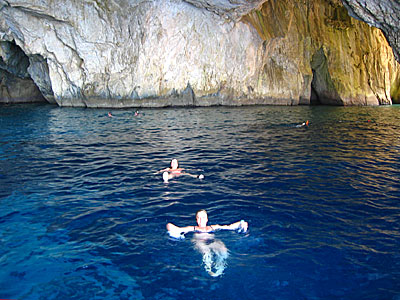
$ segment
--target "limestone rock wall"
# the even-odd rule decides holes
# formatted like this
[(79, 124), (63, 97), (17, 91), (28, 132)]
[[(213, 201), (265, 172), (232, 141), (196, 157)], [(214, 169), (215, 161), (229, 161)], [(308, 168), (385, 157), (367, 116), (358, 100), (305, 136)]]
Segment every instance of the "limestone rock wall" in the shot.
[(343, 3), (349, 11), (352, 16), (361, 20), (373, 26), (382, 30), (393, 49), (396, 58), (400, 63), (400, 2), (396, 0), (342, 0)]
[(29, 75), (28, 69), (30, 65), (29, 58), (15, 45), (5, 42), (0, 42), (0, 103), (15, 103), (38, 102), (46, 102), (42, 94)]
[(199, 9), (191, 4), (179, 0), (131, 1), (127, 0), (115, 1), (79, 1), (33, 0), (29, 2), (18, 0), (0, 1), (1, 13), (3, 17), (0, 21), (0, 40), (14, 42), (30, 57), (41, 57), (47, 64), (51, 87), (46, 86), (46, 79), (33, 78), (42, 90), (53, 91), (55, 101), (62, 106), (119, 107), (134, 106), (195, 105), (230, 104), (240, 103), (238, 99), (244, 97), (250, 99), (254, 96), (248, 93), (248, 86), (254, 86), (257, 81), (259, 50), (262, 42), (254, 29), (247, 24), (227, 21), (216, 14), (207, 10)]
[(201, 9), (204, 9), (212, 12), (230, 21), (237, 21), (243, 16), (249, 13), (253, 10), (260, 7), (266, 0), (183, 0), (183, 1), (191, 4)]
[[(311, 90), (305, 89), (304, 97), (308, 98), (307, 90), (311, 92), (311, 100), (324, 104), (347, 105), (368, 105), (391, 104), (391, 88), (399, 73), (399, 64), (395, 61), (392, 51), (381, 31), (355, 19), (350, 17), (340, 1), (309, 1), (269, 0), (262, 7), (243, 18), (254, 25), (263, 39), (265, 48), (269, 58), (265, 61), (268, 72), (264, 72), (265, 82), (271, 82), (270, 77), (275, 76), (286, 70), (288, 65), (292, 64), (292, 70), (280, 79), (296, 83), (302, 75), (305, 83), (311, 82)], [(269, 70), (275, 64), (274, 70)], [(276, 63), (284, 61), (280, 65)]]
[[(350, 15), (371, 25), (382, 30), (389, 43), (392, 48), (397, 61), (400, 62), (400, 1), (364, 0), (351, 1), (345, 0), (341, 0), (350, 13)], [(391, 91), (391, 96), (393, 103), (400, 103), (400, 75), (398, 72), (396, 79), (392, 82)]]
[[(102, 0), (63, 1), (59, 0), (0, 0), (0, 41), (18, 46), (29, 59), (28, 73), (46, 99), (61, 106), (112, 107), (143, 106), (194, 105), (205, 106), (209, 105), (280, 104), (286, 105), (309, 104), (314, 98), (321, 103), (346, 105), (355, 104), (371, 105), (391, 103), (390, 94), (395, 88), (399, 69), (383, 36), (379, 31), (349, 17), (339, 1), (306, 0), (301, 3), (291, 0), (206, 0)], [(18, 70), (14, 70), (13, 76), (20, 76)]]

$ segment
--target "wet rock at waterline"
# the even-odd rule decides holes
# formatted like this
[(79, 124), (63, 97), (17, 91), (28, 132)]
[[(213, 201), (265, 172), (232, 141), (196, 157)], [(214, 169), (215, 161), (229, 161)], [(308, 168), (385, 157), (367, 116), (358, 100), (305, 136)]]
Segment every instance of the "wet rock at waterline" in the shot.
[(390, 104), (398, 83), (399, 66), (381, 31), (350, 17), (339, 1), (261, 1), (242, 1), (162, 0), (81, 1), (33, 0), (29, 2), (17, 0), (0, 1), (0, 40), (23, 54), (28, 59), (29, 65), (20, 64), (21, 69), (7, 64), (6, 54), (2, 51), (0, 68), (20, 79), (25, 71), (46, 100), (63, 106), (112, 107), (135, 107), (233, 105), (262, 104), (292, 105), (316, 103), (340, 105), (367, 105)]

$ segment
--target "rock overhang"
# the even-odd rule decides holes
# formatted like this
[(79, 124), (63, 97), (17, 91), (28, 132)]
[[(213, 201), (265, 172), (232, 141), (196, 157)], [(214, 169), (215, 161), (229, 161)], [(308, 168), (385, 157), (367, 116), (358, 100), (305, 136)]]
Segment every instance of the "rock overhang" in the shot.
[[(278, 1), (213, 0), (125, 1), (85, 1), (81, 3), (57, 1), (32, 1), (28, 4), (19, 0), (0, 1), (1, 12), (5, 17), (0, 27), (0, 33), (4, 40), (15, 41), (33, 61), (47, 64), (48, 81), (41, 79), (37, 71), (35, 81), (40, 85), (51, 84), (43, 90), (52, 91), (58, 105), (95, 106), (98, 99), (106, 99), (97, 106), (146, 105), (147, 98), (149, 105), (171, 105), (175, 102), (181, 105), (208, 105), (221, 104), (236, 105), (257, 103), (268, 104), (309, 104), (312, 71), (311, 62), (291, 60), (288, 55), (293, 47), (285, 48), (285, 43), (294, 42), (291, 38), (284, 40), (287, 28), (284, 19), (279, 38), (274, 37), (266, 44), (246, 22), (239, 22), (264, 4), (270, 3), (273, 8), (283, 4)], [(292, 12), (288, 8), (282, 20)], [(187, 86), (191, 86), (191, 93), (185, 93)], [(31, 32), (36, 27), (29, 24), (36, 24), (37, 34)], [(45, 65), (35, 70), (47, 70)], [(171, 99), (167, 101), (156, 101), (163, 98)], [(8, 9), (13, 12), (9, 14), (3, 14)], [(312, 56), (314, 52), (300, 54)], [(42, 58), (37, 60), (31, 57)]]

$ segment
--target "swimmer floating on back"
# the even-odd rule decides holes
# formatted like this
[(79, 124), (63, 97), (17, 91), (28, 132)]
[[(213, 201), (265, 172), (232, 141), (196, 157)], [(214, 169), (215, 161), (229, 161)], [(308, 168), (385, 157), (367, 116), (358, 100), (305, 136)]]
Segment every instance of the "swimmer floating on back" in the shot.
[(204, 177), (204, 175), (203, 174), (197, 175), (195, 175), (185, 172), (183, 168), (179, 168), (179, 164), (177, 159), (172, 159), (171, 163), (171, 167), (166, 168), (158, 171), (153, 174), (156, 174), (163, 173), (163, 178), (164, 182), (168, 182), (171, 179), (178, 176), (183, 175), (187, 175), (192, 177), (195, 178), (203, 179)]
[(205, 269), (211, 276), (216, 277), (222, 275), (223, 272), (226, 266), (226, 260), (228, 256), (228, 250), (225, 245), (221, 240), (215, 238), (213, 232), (217, 230), (238, 230), (238, 232), (246, 232), (248, 229), (248, 223), (243, 220), (227, 225), (207, 225), (208, 221), (208, 216), (206, 210), (199, 210), (196, 215), (197, 226), (193, 226), (179, 227), (171, 223), (167, 223), (166, 227), (170, 236), (176, 238), (184, 238), (184, 234), (191, 232), (195, 232), (192, 241), (194, 243), (195, 247), (202, 255)]
[(208, 221), (208, 216), (206, 210), (199, 210), (196, 215), (197, 226), (193, 226), (179, 227), (171, 223), (167, 223), (166, 227), (170, 236), (178, 238), (182, 238), (185, 233), (192, 232), (207, 233), (216, 231), (217, 230), (237, 230), (240, 232), (246, 232), (248, 228), (248, 223), (243, 220), (233, 223), (229, 225), (207, 225)]

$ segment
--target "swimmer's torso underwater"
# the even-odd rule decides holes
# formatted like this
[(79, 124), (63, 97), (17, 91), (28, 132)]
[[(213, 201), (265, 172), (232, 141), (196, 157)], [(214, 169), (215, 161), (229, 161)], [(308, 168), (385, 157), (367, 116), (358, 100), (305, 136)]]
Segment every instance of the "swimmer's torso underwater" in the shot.
[(203, 209), (196, 212), (196, 218), (197, 226), (190, 226), (180, 227), (170, 223), (166, 225), (169, 235), (174, 238), (180, 239), (184, 239), (186, 233), (193, 232), (192, 242), (196, 250), (197, 250), (203, 255), (203, 262), (205, 269), (210, 275), (214, 277), (222, 275), (227, 264), (226, 260), (228, 256), (228, 250), (224, 243), (220, 240), (215, 238), (215, 232), (221, 230), (236, 230), (239, 232), (246, 232), (249, 224), (243, 220), (227, 225), (207, 225), (208, 220), (208, 216), (206, 211)]
[(204, 267), (208, 274), (214, 277), (222, 275), (224, 270), (227, 266), (226, 259), (228, 258), (229, 254), (228, 250), (225, 245), (221, 240), (217, 239), (213, 233), (207, 233), (202, 232), (198, 233), (194, 233), (191, 241), (194, 245), (195, 249), (199, 251), (202, 254)]
[(194, 232), (193, 235), (192, 241), (196, 240), (201, 241), (213, 241), (215, 239), (215, 235), (214, 232)]

